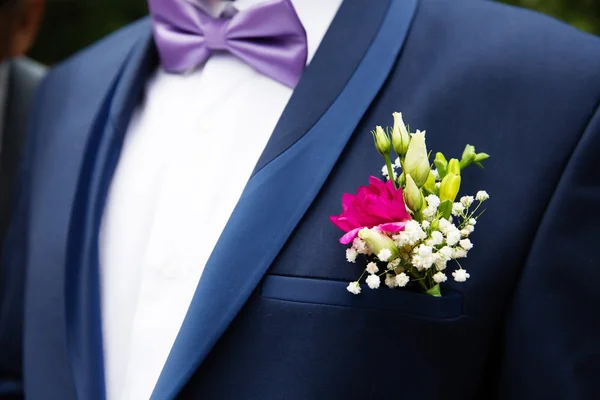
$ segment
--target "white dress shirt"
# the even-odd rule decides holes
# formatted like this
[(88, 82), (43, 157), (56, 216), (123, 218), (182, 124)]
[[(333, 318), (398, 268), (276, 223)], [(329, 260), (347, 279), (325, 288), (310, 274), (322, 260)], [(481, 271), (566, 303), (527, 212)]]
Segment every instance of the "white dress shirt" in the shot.
[[(183, 321), (205, 265), (241, 194), (280, 116), (292, 93), (291, 89), (259, 73), (232, 55), (215, 53), (202, 67), (187, 75), (170, 75), (158, 69), (147, 83), (143, 100), (132, 117), (119, 163), (111, 187), (101, 229), (100, 242), (101, 288), (105, 370), (108, 400), (136, 400), (150, 397)], [(343, 0), (292, 0), (308, 38), (308, 60), (312, 58)], [(262, 0), (238, 0), (233, 4), (241, 11)], [(227, 271), (223, 271), (223, 279), (227, 279)]]

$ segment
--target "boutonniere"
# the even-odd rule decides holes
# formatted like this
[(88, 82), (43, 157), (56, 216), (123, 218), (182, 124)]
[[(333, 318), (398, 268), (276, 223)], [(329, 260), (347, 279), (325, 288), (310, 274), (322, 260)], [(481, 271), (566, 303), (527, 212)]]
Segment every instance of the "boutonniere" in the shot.
[[(431, 164), (425, 141), (425, 131), (410, 133), (410, 128), (404, 124), (401, 113), (394, 113), (394, 127), (385, 129), (379, 126), (372, 133), (376, 149), (383, 157), (385, 164), (382, 169), (384, 180), (371, 176), (368, 186), (359, 187), (356, 194), (344, 194), (342, 198), (342, 214), (330, 217), (331, 221), (345, 232), (339, 242), (350, 247), (345, 251), (348, 262), (356, 263), (359, 257), (364, 258), (365, 269), (359, 279), (349, 284), (347, 290), (355, 295), (361, 293), (361, 281), (366, 275), (365, 282), (370, 289), (379, 289), (382, 279), (389, 288), (412, 286), (429, 295), (438, 297), (442, 295), (440, 284), (447, 281), (450, 269), (452, 278), (457, 282), (464, 282), (471, 276), (461, 265), (459, 260), (465, 258), (473, 246), (470, 237), (483, 210), (481, 206), (489, 197), (486, 191), (478, 191), (475, 196), (462, 196), (457, 200), (461, 184), (461, 171), (473, 164), (483, 167), (481, 163), (490, 156), (485, 153), (475, 153), (475, 146), (467, 145), (464, 150), (461, 159), (452, 158), (448, 161), (444, 153), (438, 152)], [(451, 261), (456, 263), (456, 268), (447, 268)], [(392, 163), (392, 148), (397, 157)]]

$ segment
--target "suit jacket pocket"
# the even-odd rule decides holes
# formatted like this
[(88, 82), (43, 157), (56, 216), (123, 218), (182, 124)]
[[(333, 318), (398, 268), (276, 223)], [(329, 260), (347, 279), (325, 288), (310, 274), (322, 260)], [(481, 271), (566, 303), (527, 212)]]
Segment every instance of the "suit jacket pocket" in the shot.
[(463, 317), (463, 294), (447, 289), (443, 291), (443, 297), (434, 297), (423, 294), (401, 289), (390, 289), (384, 286), (376, 290), (372, 290), (364, 285), (361, 295), (353, 295), (346, 291), (347, 282), (340, 281), (286, 276), (275, 275), (267, 275), (263, 281), (260, 294), (265, 298), (287, 301), (378, 310), (398, 312), (422, 318), (439, 319), (453, 319)]

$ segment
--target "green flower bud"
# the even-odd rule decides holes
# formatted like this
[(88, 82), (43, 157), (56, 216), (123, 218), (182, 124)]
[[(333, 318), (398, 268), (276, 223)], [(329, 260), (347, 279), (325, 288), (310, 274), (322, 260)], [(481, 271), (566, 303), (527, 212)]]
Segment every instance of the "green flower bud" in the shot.
[(404, 186), (406, 182), (405, 174), (403, 171), (398, 178), (397, 180), (399, 187), (404, 187)]
[(463, 169), (470, 165), (471, 163), (475, 161), (476, 155), (475, 151), (475, 147), (471, 145), (466, 145), (462, 155), (462, 157), (460, 161), (460, 168)]
[(440, 177), (440, 180), (444, 178), (447, 172), (448, 163), (445, 157), (442, 153), (438, 152), (436, 155), (434, 162), (435, 165)]
[(416, 213), (420, 211), (425, 207), (425, 203), (423, 195), (410, 174), (406, 174), (406, 185), (403, 192), (406, 205), (414, 212)]
[(460, 188), (461, 180), (460, 175), (449, 172), (444, 178), (441, 183), (439, 194), (439, 197), (442, 202), (446, 200), (453, 202), (458, 194)]
[[(388, 250), (389, 252), (387, 259), (380, 261), (384, 261), (388, 262), (391, 261), (399, 256), (399, 251), (393, 240), (389, 237), (373, 229), (365, 228), (359, 231), (358, 236), (362, 239), (366, 241), (370, 249), (378, 258), (381, 253), (382, 255), (382, 250)], [(384, 252), (383, 254), (388, 253)]]
[(381, 126), (377, 126), (375, 132), (372, 132), (376, 148), (379, 153), (385, 156), (389, 156), (391, 149), (391, 142), (389, 136), (383, 129)]
[(418, 187), (422, 187), (424, 185), (428, 178), (430, 170), (430, 165), (427, 151), (425, 143), (425, 132), (418, 131), (412, 135), (404, 162), (404, 168), (407, 174), (410, 174)]
[(392, 142), (394, 150), (401, 157), (405, 155), (408, 149), (409, 144), (410, 140), (410, 136), (402, 118), (402, 113), (395, 112), (397, 113), (393, 113), (394, 121), (394, 125), (392, 133)]
[(460, 164), (458, 160), (453, 158), (449, 161), (448, 166), (447, 173), (449, 174), (451, 173), (456, 175), (460, 175), (461, 169)]
[(489, 158), (490, 156), (486, 153), (480, 153), (476, 154), (474, 161), (475, 164), (482, 168), (483, 168), (483, 164), (482, 166), (481, 162)]
[(428, 178), (423, 187), (429, 194), (433, 194), (435, 191), (435, 186), (436, 180), (434, 175), (433, 172), (430, 171)]
[(490, 156), (486, 153), (477, 153), (474, 160), (476, 162), (480, 162), (485, 160), (489, 158)]

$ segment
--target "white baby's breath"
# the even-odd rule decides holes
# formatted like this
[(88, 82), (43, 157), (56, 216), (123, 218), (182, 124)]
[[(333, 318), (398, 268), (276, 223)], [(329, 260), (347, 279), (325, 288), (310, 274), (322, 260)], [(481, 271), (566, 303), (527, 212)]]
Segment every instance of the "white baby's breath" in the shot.
[(437, 252), (445, 256), (448, 260), (451, 258), (452, 254), (452, 250), (449, 246), (445, 246)]
[(378, 259), (382, 261), (383, 262), (387, 262), (392, 255), (392, 252), (388, 249), (382, 249), (377, 255)]
[(392, 289), (396, 287), (397, 286), (396, 281), (396, 276), (388, 273), (387, 275), (386, 273), (385, 284), (385, 285)]
[(408, 275), (405, 273), (403, 272), (395, 276), (396, 284), (396, 286), (403, 287), (404, 287), (409, 283), (410, 279)]
[(468, 222), (469, 225), (474, 226), (476, 225), (477, 221), (475, 218), (470, 218)]
[(464, 205), (462, 203), (458, 202), (457, 202), (453, 204), (452, 209), (452, 215), (457, 216), (463, 215), (462, 214), (465, 209)]
[(474, 200), (473, 196), (463, 196), (462, 198), (461, 196), (460, 202), (465, 208), (469, 208), (472, 204)]
[(438, 272), (432, 276), (433, 280), (437, 283), (442, 283), (446, 281), (447, 280), (447, 276), (442, 272)]
[[(386, 165), (384, 165), (382, 169), (382, 174), (385, 178), (389, 179), (389, 175), (388, 170)], [(395, 170), (394, 165), (392, 165), (393, 175), (394, 173), (394, 179), (397, 179), (397, 173)]]
[(367, 243), (362, 239), (357, 236), (353, 241), (353, 245), (352, 245), (356, 250), (358, 254), (363, 254), (368, 255), (372, 254), (372, 253)]
[(374, 262), (369, 262), (367, 265), (366, 269), (369, 274), (376, 274), (379, 270), (379, 269), (376, 263)]
[(441, 218), (439, 221), (439, 229), (442, 233), (446, 235), (454, 226), (451, 222), (444, 218)]
[(432, 247), (424, 244), (423, 244), (414, 249), (411, 261), (411, 264), (419, 270), (429, 269), (432, 265), (434, 261)]
[(434, 254), (434, 262), (438, 271), (443, 271), (446, 267), (447, 262), (452, 259), (452, 250), (449, 246), (444, 246), (444, 247)]
[(389, 270), (393, 270), (399, 266), (400, 264), (400, 258), (397, 258), (391, 261), (387, 264), (387, 269)]
[(407, 222), (403, 231), (393, 237), (396, 242), (397, 246), (402, 247), (408, 244), (408, 245), (413, 246), (419, 241), (425, 239), (426, 235), (418, 221), (412, 220)]
[(422, 211), (422, 213), (423, 215), (426, 220), (430, 221), (434, 219), (437, 214), (437, 209), (433, 207), (429, 206)]
[(465, 282), (469, 277), (470, 279), (470, 274), (465, 270), (464, 269), (460, 269), (453, 272), (452, 273), (453, 276), (455, 281), (458, 282)]
[(467, 255), (467, 251), (461, 247), (456, 247), (452, 249), (452, 258), (455, 259), (465, 258)]
[(366, 282), (370, 289), (375, 289), (379, 288), (380, 284), (380, 277), (376, 275), (370, 275), (366, 278)]
[(438, 231), (432, 231), (430, 235), (431, 237), (428, 242), (428, 244), (435, 246), (442, 244), (444, 240), (444, 237), (442, 233)]
[(354, 263), (356, 262), (357, 252), (353, 247), (346, 249), (346, 258), (348, 262)]
[(449, 231), (446, 236), (446, 242), (449, 246), (453, 246), (455, 245), (460, 241), (461, 237), (460, 233), (456, 228), (454, 229)]
[(439, 171), (438, 173), (437, 169), (432, 169), (431, 171), (436, 181), (439, 180), (440, 180)]
[(430, 226), (430, 222), (426, 220), (425, 220), (421, 222), (421, 225), (423, 230), (427, 230)]
[(351, 293), (355, 295), (357, 295), (361, 293), (361, 288), (358, 282), (356, 281), (354, 282), (350, 282), (348, 286), (347, 285), (347, 290)]
[(438, 208), (440, 204), (440, 200), (438, 196), (433, 194), (429, 195), (425, 198), (427, 203), (429, 207), (432, 207), (436, 209)]
[(489, 194), (485, 191), (478, 191), (476, 195), (476, 199), (481, 202), (485, 201), (489, 199)]
[(461, 232), (460, 233), (461, 237), (468, 237), (471, 232), (468, 229), (464, 228), (463, 229), (459, 231)]
[(472, 242), (468, 239), (463, 239), (462, 241), (461, 239), (459, 243), (462, 248), (468, 251), (469, 249), (470, 251), (473, 247), (473, 246)]

